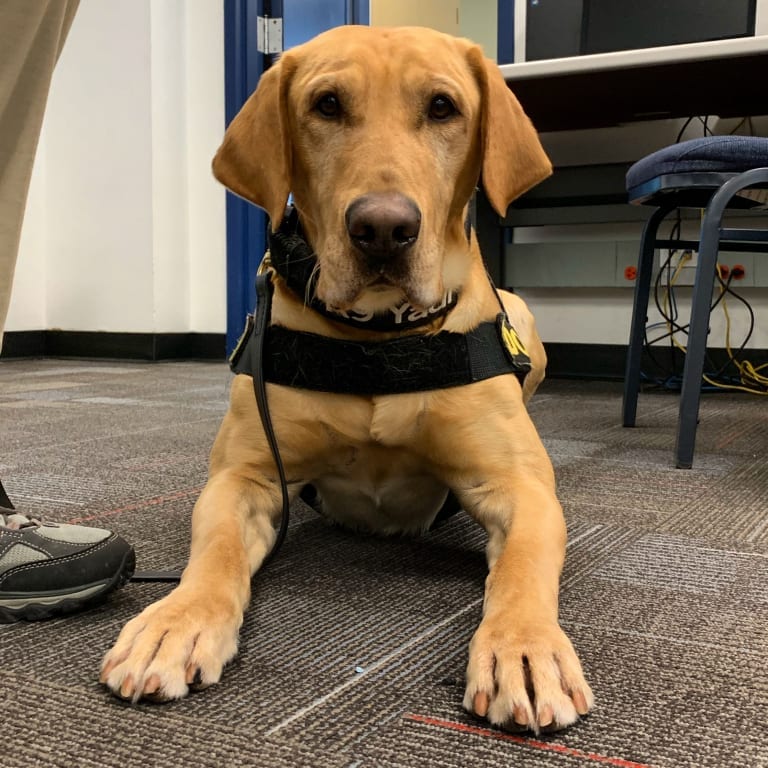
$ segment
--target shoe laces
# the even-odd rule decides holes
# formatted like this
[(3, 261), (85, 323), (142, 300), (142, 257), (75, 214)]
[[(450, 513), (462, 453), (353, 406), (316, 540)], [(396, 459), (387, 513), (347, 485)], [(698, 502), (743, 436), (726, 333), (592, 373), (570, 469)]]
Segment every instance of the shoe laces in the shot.
[(42, 519), (28, 517), (20, 513), (14, 513), (12, 514), (0, 514), (0, 527), (4, 527), (10, 530), (20, 530), (24, 528), (35, 527), (39, 527), (43, 525)]

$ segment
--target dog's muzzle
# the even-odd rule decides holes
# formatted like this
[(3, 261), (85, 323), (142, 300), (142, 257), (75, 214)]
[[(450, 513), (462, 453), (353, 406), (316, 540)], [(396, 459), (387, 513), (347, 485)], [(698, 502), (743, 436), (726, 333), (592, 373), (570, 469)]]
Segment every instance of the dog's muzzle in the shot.
[[(270, 250), (269, 257), (263, 264), (268, 264), (280, 275), (294, 294), (314, 310), (332, 320), (368, 330), (397, 331), (426, 325), (451, 311), (456, 305), (459, 295), (457, 291), (449, 291), (434, 305), (425, 309), (414, 307), (406, 300), (380, 313), (362, 313), (327, 306), (317, 298), (315, 290), (319, 274), (317, 258), (309, 243), (305, 239), (296, 208), (289, 207), (279, 229), (269, 235)], [(383, 260), (377, 272), (385, 270), (389, 262)]]

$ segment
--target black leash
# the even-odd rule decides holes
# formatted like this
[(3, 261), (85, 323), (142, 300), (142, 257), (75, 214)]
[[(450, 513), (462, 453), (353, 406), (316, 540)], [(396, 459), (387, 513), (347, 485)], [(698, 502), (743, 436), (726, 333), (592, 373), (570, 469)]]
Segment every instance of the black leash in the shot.
[(15, 510), (15, 508), (11, 502), (0, 480), (0, 507), (9, 510)]
[(281, 546), (285, 538), (289, 520), (289, 496), (285, 472), (269, 412), (263, 368), (265, 338), (271, 312), (273, 289), (270, 272), (268, 269), (256, 276), (256, 307), (254, 315), (253, 343), (251, 345), (251, 363), (253, 372), (252, 379), (257, 405), (262, 424), (278, 473), (282, 499), (282, 507), (280, 524), (274, 544), (264, 561), (262, 567), (270, 562)]
[(165, 582), (172, 583), (180, 581), (183, 570), (136, 570), (130, 578), (130, 582)]
[[(252, 339), (250, 346), (250, 365), (255, 397), (262, 424), (277, 470), (282, 499), (282, 506), (280, 523), (274, 544), (263, 562), (262, 567), (271, 561), (282, 545), (287, 533), (290, 512), (289, 493), (284, 469), (270, 415), (267, 400), (266, 385), (263, 373), (264, 346), (267, 328), (271, 314), (273, 288), (269, 269), (257, 275), (255, 284), (256, 296), (256, 305), (253, 316), (249, 316), (246, 332)], [(130, 581), (141, 582), (175, 582), (181, 580), (182, 570), (138, 570), (133, 575)]]

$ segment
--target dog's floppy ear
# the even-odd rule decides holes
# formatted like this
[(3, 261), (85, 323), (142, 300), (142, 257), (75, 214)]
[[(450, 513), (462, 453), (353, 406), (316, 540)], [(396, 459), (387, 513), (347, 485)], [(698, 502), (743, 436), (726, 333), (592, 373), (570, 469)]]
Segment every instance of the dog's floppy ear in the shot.
[(291, 148), (286, 123), (285, 95), (287, 88), (287, 74), (290, 69), (283, 59), (263, 74), (257, 87), (227, 128), (223, 141), (214, 158), (212, 165), (214, 176), (231, 191), (266, 210), (270, 218), (273, 230), (278, 228), (283, 217), (288, 196), (291, 189)]
[(482, 103), (481, 132), (483, 145), (482, 182), (490, 203), (499, 215), (505, 216), (508, 204), (552, 173), (551, 163), (540, 142), (536, 131), (517, 99), (507, 86), (497, 65), (485, 57), (479, 47), (475, 46), (469, 49), (470, 62), (480, 83)]

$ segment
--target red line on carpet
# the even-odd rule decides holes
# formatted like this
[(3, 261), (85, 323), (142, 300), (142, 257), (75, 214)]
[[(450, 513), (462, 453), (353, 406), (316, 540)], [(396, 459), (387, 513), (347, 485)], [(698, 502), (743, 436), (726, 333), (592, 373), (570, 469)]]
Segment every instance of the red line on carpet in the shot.
[(143, 500), (135, 503), (111, 510), (107, 510), (87, 516), (70, 519), (67, 522), (74, 525), (114, 516), (127, 512), (145, 508), (177, 500), (199, 495), (204, 486), (199, 486), (194, 488), (181, 491), (174, 493)]
[(715, 447), (718, 451), (730, 445), (739, 435), (743, 434), (743, 431), (740, 432), (735, 430), (730, 433), (727, 433), (721, 440), (716, 443)]
[(546, 742), (493, 730), (419, 714), (409, 713), (404, 715), (404, 719), (431, 726), (513, 743), (535, 749), (557, 753), (619, 768), (652, 768), (649, 765), (631, 761), (621, 758), (586, 752), (559, 744)]

